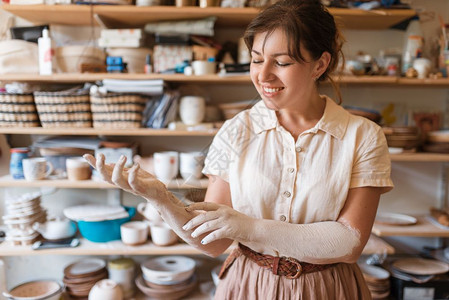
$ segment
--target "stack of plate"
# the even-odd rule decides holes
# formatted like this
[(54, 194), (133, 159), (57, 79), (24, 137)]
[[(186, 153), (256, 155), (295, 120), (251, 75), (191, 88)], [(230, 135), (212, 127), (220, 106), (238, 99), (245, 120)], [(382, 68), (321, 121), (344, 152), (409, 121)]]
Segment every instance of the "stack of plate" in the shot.
[(376, 123), (379, 123), (381, 119), (381, 115), (377, 110), (360, 107), (352, 106), (344, 106), (345, 109), (352, 114), (355, 115), (364, 117)]
[(15, 245), (30, 245), (38, 238), (39, 234), (32, 226), (35, 222), (44, 223), (46, 220), (46, 211), (41, 206), (40, 193), (29, 193), (17, 198), (6, 201), (6, 214), (2, 217), (5, 225), (7, 226), (8, 230), (6, 234), (6, 240), (10, 241)]
[(136, 278), (135, 282), (140, 291), (146, 295), (156, 299), (179, 299), (184, 297), (190, 293), (196, 288), (198, 281), (195, 271), (195, 261), (191, 258), (180, 256), (164, 256), (151, 259), (145, 262), (141, 265), (142, 275)]
[(423, 149), (425, 152), (440, 153), (449, 153), (449, 130), (442, 130), (438, 131), (432, 131), (427, 133), (426, 143), (423, 145)]
[(374, 300), (389, 299), (390, 291), (390, 273), (386, 270), (380, 267), (364, 264), (359, 264), (366, 282), (371, 293), (371, 295)]
[(419, 146), (421, 142), (421, 136), (418, 127), (412, 126), (405, 126), (401, 127), (383, 127), (383, 130), (386, 137), (388, 146), (391, 147), (407, 149), (413, 149)]
[(92, 258), (88, 258), (76, 262), (69, 265), (64, 269), (64, 276), (63, 281), (66, 286), (66, 289), (69, 296), (77, 298), (87, 298), (92, 287), (100, 280), (108, 278), (108, 274), (105, 261), (100, 259)]

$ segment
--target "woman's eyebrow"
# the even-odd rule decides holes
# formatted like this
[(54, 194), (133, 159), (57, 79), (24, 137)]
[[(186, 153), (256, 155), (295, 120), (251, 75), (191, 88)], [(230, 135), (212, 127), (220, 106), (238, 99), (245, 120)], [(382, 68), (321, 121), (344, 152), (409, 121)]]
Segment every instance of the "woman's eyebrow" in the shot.
[[(276, 53), (271, 55), (272, 57), (285, 56), (291, 56), (287, 53), (281, 52), (283, 53)], [(262, 55), (261, 53), (253, 49), (251, 52), (253, 52), (257, 55)]]

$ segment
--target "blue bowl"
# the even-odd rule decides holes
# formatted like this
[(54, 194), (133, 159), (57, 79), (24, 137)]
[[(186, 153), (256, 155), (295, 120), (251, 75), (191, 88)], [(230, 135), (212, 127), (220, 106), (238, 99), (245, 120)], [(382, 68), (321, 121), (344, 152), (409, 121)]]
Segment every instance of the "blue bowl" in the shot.
[(135, 207), (130, 207), (124, 206), (129, 215), (128, 217), (120, 219), (100, 221), (78, 221), (78, 227), (80, 232), (83, 237), (90, 241), (95, 242), (108, 242), (114, 240), (121, 240), (120, 227), (121, 225), (131, 220), (134, 215), (135, 215), (136, 211)]

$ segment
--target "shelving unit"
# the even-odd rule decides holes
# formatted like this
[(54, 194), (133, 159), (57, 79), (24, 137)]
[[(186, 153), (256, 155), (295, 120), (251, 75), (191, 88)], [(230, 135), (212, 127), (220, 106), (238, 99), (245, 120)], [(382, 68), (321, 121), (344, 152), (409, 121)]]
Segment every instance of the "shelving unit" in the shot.
[[(98, 180), (92, 180), (72, 181), (65, 179), (54, 179), (42, 180), (30, 181), (13, 179), (10, 175), (0, 177), (0, 187), (51, 187), (64, 188), (87, 189), (116, 189), (116, 187), (106, 182)], [(203, 189), (207, 188), (208, 183), (208, 179), (193, 180), (188, 182), (179, 178), (166, 183), (168, 189)]]
[[(248, 24), (259, 12), (259, 8), (233, 8), (211, 7), (204, 8), (194, 7), (157, 6), (143, 7), (124, 5), (113, 6), (109, 5), (10, 5), (4, 4), (0, 8), (22, 18), (37, 24), (45, 23), (67, 25), (86, 25), (97, 24), (92, 17), (97, 14), (108, 27), (141, 27), (147, 23), (163, 21), (189, 19), (199, 19), (213, 16), (217, 17), (216, 26), (223, 26), (242, 27)], [(408, 9), (379, 9), (368, 11), (353, 9), (330, 8), (329, 11), (335, 16), (338, 23), (345, 28), (364, 29), (387, 29), (410, 18), (416, 14), (414, 10)]]
[(428, 220), (428, 216), (414, 216), (418, 220), (417, 224), (408, 226), (399, 226), (387, 225), (375, 223), (372, 230), (373, 233), (380, 237), (395, 236), (423, 237), (444, 237), (449, 238), (449, 229), (444, 229), (435, 225)]

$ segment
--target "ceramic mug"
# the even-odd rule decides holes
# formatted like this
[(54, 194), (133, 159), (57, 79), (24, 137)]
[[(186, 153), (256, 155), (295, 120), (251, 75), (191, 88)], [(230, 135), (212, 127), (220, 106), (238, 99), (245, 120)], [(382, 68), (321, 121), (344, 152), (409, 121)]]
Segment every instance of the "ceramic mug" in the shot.
[(148, 235), (148, 226), (145, 222), (141, 221), (132, 221), (130, 222), (123, 223), (120, 227), (121, 239), (124, 244), (131, 245), (137, 245), (145, 243), (147, 239)]
[(75, 157), (71, 158), (67, 158), (66, 160), (66, 164), (67, 176), (69, 180), (86, 180), (91, 178), (91, 171), (90, 166), (86, 160), (82, 157)]
[(216, 62), (210, 61), (201, 60), (197, 60), (192, 62), (192, 66), (194, 74), (195, 75), (202, 75), (215, 74), (216, 72)]
[(196, 125), (202, 122), (205, 116), (205, 110), (206, 106), (204, 98), (199, 96), (185, 96), (180, 99), (179, 114), (181, 119), (184, 124), (189, 125)]
[(197, 180), (202, 178), (202, 171), (204, 164), (205, 154), (201, 152), (185, 152), (180, 154), (180, 174), (184, 180), (195, 179)]
[(30, 181), (35, 180), (39, 180), (47, 178), (53, 171), (53, 165), (43, 157), (37, 157), (24, 159), (23, 158), (22, 162), (24, 174), (25, 179)]
[(137, 205), (137, 211), (146, 219), (153, 223), (158, 224), (159, 224), (164, 222), (162, 218), (154, 206), (147, 202), (142, 202)]
[(154, 244), (158, 246), (168, 246), (173, 244), (177, 242), (177, 238), (178, 238), (176, 234), (169, 226), (169, 225), (164, 222), (165, 223), (157, 224), (151, 223), (150, 226), (150, 230), (151, 238)]
[(172, 151), (166, 151), (164, 152), (154, 152), (154, 170), (156, 177), (162, 181), (169, 181), (177, 177), (179, 165), (178, 156), (178, 152)]

